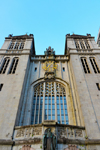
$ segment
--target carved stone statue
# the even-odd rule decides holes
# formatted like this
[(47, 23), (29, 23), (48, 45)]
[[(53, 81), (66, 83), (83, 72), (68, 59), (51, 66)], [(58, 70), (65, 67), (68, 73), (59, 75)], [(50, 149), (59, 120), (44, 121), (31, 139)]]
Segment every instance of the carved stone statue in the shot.
[(49, 46), (44, 53), (45, 53), (46, 56), (50, 55), (54, 56), (52, 55), (55, 55), (55, 51), (52, 49), (51, 48), (50, 46)]
[(53, 133), (52, 133), (50, 128), (48, 128), (47, 130), (46, 128), (43, 139), (43, 144), (44, 150), (55, 150), (56, 146), (56, 135), (55, 137)]

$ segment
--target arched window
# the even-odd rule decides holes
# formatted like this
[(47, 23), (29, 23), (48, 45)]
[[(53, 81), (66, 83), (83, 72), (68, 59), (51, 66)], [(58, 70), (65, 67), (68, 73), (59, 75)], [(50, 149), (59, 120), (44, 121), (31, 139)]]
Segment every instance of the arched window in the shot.
[(85, 73), (90, 73), (90, 71), (87, 61), (85, 57), (81, 57), (81, 62)]
[(10, 74), (14, 74), (16, 70), (18, 64), (19, 58), (15, 57), (13, 60), (12, 65), (11, 63), (11, 67), (9, 73)]
[(65, 87), (61, 84), (57, 82), (42, 82), (44, 83), (40, 83), (34, 87), (34, 91), (33, 104), (32, 115), (31, 120), (31, 124), (37, 124), (42, 123), (43, 120), (53, 120), (58, 122), (59, 123), (64, 124), (68, 124), (68, 118), (67, 107), (66, 94)]
[(92, 66), (95, 73), (100, 73), (99, 67), (98, 66), (96, 62), (94, 57), (90, 57), (90, 61)]
[(4, 60), (0, 70), (0, 74), (4, 74), (5, 73), (7, 68), (10, 61), (10, 59), (11, 58), (7, 57), (5, 58), (4, 59)]

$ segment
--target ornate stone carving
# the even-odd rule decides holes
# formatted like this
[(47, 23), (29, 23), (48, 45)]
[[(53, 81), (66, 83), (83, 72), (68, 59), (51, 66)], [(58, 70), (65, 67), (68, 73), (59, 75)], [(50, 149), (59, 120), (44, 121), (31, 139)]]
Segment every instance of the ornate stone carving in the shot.
[(42, 127), (35, 127), (33, 128), (29, 128), (21, 129), (17, 130), (16, 138), (17, 136), (17, 138), (20, 137), (26, 137), (24, 138), (28, 137), (32, 137), (36, 135), (42, 135)]
[(65, 127), (58, 127), (58, 136), (59, 138), (67, 136), (67, 132)]
[(47, 79), (54, 79), (55, 77), (55, 73), (53, 72), (49, 72), (51, 73), (45, 73), (44, 78)]
[(73, 129), (71, 128), (67, 128), (68, 137), (75, 137), (75, 134)]
[(25, 137), (31, 137), (32, 135), (32, 128), (26, 128), (25, 131)]
[(17, 137), (24, 137), (24, 129), (19, 129), (21, 130), (17, 130), (16, 138)]
[(37, 127), (33, 128), (32, 136), (33, 135), (42, 135), (42, 127)]
[(82, 130), (76, 129), (75, 130), (75, 136), (78, 137), (83, 137)]
[(65, 150), (79, 150), (77, 147), (77, 145), (68, 145), (68, 148), (63, 149)]
[(55, 53), (54, 49), (51, 49), (50, 45), (47, 49), (46, 47), (46, 51), (44, 52), (46, 56), (51, 55), (55, 55)]

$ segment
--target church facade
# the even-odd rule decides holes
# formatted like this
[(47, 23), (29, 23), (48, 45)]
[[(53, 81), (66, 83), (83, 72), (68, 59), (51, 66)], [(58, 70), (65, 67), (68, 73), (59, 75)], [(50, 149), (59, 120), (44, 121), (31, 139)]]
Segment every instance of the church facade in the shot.
[(65, 44), (65, 50), (63, 55), (56, 55), (56, 52), (50, 47), (46, 48), (44, 55), (36, 55), (35, 49), (34, 38), (32, 34), (29, 35), (15, 36), (10, 35), (6, 37), (3, 45), (0, 51), (0, 150), (43, 150), (72, 150), (100, 150), (100, 41), (100, 34), (98, 34), (97, 44), (93, 37), (89, 34), (85, 35), (87, 36), (72, 34), (74, 35), (67, 34)]

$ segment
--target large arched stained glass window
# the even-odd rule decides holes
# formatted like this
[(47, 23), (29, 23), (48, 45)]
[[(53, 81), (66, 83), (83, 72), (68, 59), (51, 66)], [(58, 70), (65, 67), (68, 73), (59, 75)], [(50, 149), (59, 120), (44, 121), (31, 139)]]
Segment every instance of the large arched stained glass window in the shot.
[(67, 107), (66, 94), (65, 87), (61, 84), (57, 82), (44, 82), (39, 84), (34, 87), (34, 91), (33, 106), (32, 113), (31, 124), (39, 124), (43, 122), (45, 120), (52, 120), (56, 121), (61, 124), (68, 124), (68, 118)]

